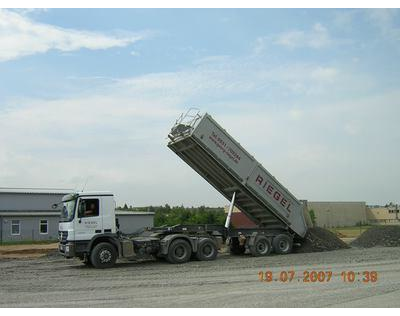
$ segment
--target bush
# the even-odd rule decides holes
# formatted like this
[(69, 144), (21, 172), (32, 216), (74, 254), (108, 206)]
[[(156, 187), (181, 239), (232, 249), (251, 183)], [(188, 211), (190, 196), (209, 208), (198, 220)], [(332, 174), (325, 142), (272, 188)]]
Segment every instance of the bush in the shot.
[(316, 223), (316, 217), (315, 213), (313, 209), (311, 209), (310, 211), (309, 209), (310, 218), (313, 225), (317, 224)]
[(223, 225), (225, 222), (226, 215), (222, 207), (218, 208), (206, 207), (205, 206), (195, 207), (171, 206), (167, 204), (164, 206), (159, 206), (139, 207), (135, 208), (131, 207), (127, 208), (123, 207), (116, 208), (123, 211), (150, 212), (155, 212), (154, 221), (154, 227), (167, 226), (171, 226), (179, 224), (187, 225), (194, 224), (208, 224)]

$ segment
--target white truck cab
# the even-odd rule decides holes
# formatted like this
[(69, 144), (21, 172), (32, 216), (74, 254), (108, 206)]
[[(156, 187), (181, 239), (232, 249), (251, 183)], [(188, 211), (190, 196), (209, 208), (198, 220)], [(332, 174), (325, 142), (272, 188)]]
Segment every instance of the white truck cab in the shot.
[(63, 197), (62, 202), (63, 204), (59, 226), (60, 251), (67, 257), (73, 257), (77, 255), (86, 248), (94, 237), (104, 235), (117, 237), (115, 213), (115, 201), (112, 193), (105, 191), (91, 191), (89, 192), (80, 192), (69, 194)]

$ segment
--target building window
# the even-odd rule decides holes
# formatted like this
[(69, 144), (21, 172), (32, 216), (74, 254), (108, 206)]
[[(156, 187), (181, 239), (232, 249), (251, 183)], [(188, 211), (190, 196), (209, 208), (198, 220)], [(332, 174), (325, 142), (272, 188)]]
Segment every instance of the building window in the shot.
[(20, 220), (11, 220), (11, 235), (20, 235)]
[(48, 220), (40, 220), (40, 234), (48, 234)]

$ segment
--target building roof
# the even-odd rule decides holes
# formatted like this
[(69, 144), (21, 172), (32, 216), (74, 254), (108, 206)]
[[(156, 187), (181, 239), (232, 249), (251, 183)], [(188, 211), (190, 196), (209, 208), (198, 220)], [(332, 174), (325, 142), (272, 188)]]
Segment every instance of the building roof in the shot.
[(42, 211), (1, 211), (0, 214), (0, 216), (60, 216), (60, 212)]
[(232, 226), (238, 229), (243, 228), (257, 228), (258, 226), (242, 212), (236, 212), (232, 214), (231, 221)]
[(61, 195), (65, 195), (73, 192), (73, 190), (71, 189), (65, 189), (45, 188), (6, 188), (2, 187), (4, 188), (0, 188), (0, 194), (2, 193), (23, 194), (45, 194), (50, 195), (48, 194)]

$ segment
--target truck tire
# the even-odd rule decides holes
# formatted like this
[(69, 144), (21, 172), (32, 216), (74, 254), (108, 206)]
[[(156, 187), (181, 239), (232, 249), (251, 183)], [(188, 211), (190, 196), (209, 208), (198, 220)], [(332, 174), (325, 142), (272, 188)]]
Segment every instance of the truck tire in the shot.
[(216, 243), (211, 239), (209, 238), (203, 238), (205, 239), (201, 239), (198, 245), (198, 249), (196, 255), (197, 259), (201, 261), (209, 261), (214, 260), (217, 256), (218, 252)]
[(117, 258), (117, 252), (115, 248), (112, 244), (106, 242), (102, 242), (102, 243), (97, 244), (93, 249), (90, 256), (90, 260), (93, 266), (100, 269), (108, 268), (112, 267), (115, 263)]
[(292, 251), (293, 241), (291, 237), (285, 234), (282, 234), (275, 236), (272, 242), (273, 248), (275, 253), (280, 254), (287, 254), (291, 252)]
[(245, 252), (245, 247), (244, 245), (240, 245), (239, 241), (237, 237), (233, 237), (231, 238), (230, 247), (230, 253), (233, 255), (243, 255)]
[(253, 245), (249, 247), (250, 251), (253, 256), (265, 256), (269, 255), (272, 249), (271, 243), (270, 243), (269, 239), (264, 236), (256, 236)]
[(190, 260), (192, 252), (191, 246), (186, 240), (182, 239), (174, 239), (176, 240), (172, 241), (170, 245), (169, 245), (167, 258), (168, 262), (176, 264), (179, 263), (184, 263)]

